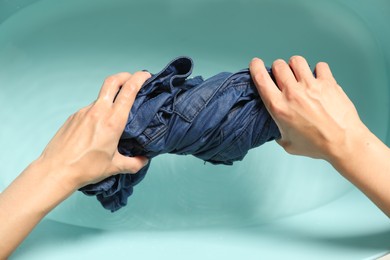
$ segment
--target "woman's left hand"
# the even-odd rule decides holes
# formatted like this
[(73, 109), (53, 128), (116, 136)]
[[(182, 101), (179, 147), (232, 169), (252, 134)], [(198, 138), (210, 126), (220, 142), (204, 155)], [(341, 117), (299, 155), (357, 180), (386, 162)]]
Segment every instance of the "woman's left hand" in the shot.
[(136, 96), (142, 85), (151, 75), (146, 72), (138, 72), (132, 75), (128, 73), (121, 73), (108, 77), (103, 85), (96, 101), (69, 117), (47, 146), (39, 158), (32, 163), (0, 194), (0, 254), (0, 259), (6, 259), (45, 215), (79, 188), (88, 184), (97, 182), (109, 176), (123, 172), (135, 173), (147, 164), (148, 160), (144, 157), (126, 157), (118, 153), (117, 147), (120, 137), (123, 131)]
[(65, 171), (69, 176), (60, 176), (67, 180), (76, 189), (91, 183), (95, 183), (112, 175), (120, 173), (136, 173), (147, 164), (148, 160), (144, 157), (127, 157), (120, 154), (117, 149), (118, 142), (127, 121), (129, 113), (138, 92), (142, 85), (151, 75), (146, 72), (137, 72), (133, 75), (124, 72), (106, 78), (96, 101), (84, 108), (69, 117), (65, 123), (59, 130), (47, 146), (37, 161), (46, 167), (49, 172), (53, 173), (65, 168), (70, 169)]

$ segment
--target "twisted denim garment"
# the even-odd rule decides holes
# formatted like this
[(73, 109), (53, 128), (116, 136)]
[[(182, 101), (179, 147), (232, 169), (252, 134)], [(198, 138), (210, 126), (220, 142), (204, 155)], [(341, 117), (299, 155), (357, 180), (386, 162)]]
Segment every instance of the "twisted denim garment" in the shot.
[[(169, 63), (163, 70), (146, 81), (138, 94), (130, 113), (127, 124), (121, 137), (118, 147), (119, 152), (127, 156), (141, 155), (151, 158), (164, 153), (170, 153), (184, 155), (191, 154), (207, 162), (214, 164), (232, 165), (233, 161), (242, 160), (247, 153), (249, 149), (259, 146), (266, 142), (280, 137), (280, 132), (263, 104), (247, 69), (234, 73), (223, 72), (204, 81), (201, 76), (186, 79), (192, 73), (193, 63), (189, 57), (178, 57)], [(126, 205), (128, 197), (132, 194), (134, 186), (144, 178), (150, 164), (151, 159), (148, 165), (135, 174), (121, 174), (110, 177), (98, 183), (89, 185), (79, 189), (87, 195), (95, 195), (102, 205), (113, 212)]]

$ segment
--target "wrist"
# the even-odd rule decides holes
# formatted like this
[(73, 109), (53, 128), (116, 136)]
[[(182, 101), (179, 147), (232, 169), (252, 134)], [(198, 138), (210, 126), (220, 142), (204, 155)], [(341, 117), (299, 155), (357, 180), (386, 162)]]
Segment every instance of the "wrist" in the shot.
[(342, 174), (347, 170), (347, 168), (357, 160), (361, 160), (361, 156), (369, 147), (374, 145), (377, 141), (376, 136), (372, 134), (370, 130), (360, 121), (354, 128), (349, 131), (344, 131), (343, 135), (340, 141), (334, 144), (330, 151), (326, 160), (337, 170)]
[(42, 160), (38, 159), (30, 164), (0, 195), (0, 207), (2, 210), (0, 213), (0, 222), (5, 225), (0, 225), (0, 257), (9, 255), (23, 240), (38, 222), (50, 211), (69, 196), (73, 191), (70, 185), (62, 182), (61, 176), (66, 173), (62, 171), (54, 171), (49, 167)]
[[(35, 206), (44, 214), (46, 214), (68, 197), (77, 189), (75, 183), (67, 176), (70, 176), (70, 169), (60, 168), (54, 168), (51, 164), (39, 158), (30, 164), (22, 174), (28, 179), (31, 179), (31, 186), (35, 186), (35, 190), (39, 192), (40, 196), (37, 196), (37, 203)], [(37, 207), (38, 202), (41, 203), (41, 206)]]
[(44, 156), (41, 156), (32, 162), (28, 168), (32, 168), (36, 172), (40, 172), (42, 178), (44, 178), (51, 182), (52, 184), (66, 192), (71, 193), (78, 189), (78, 184), (76, 178), (73, 177), (75, 176), (74, 172), (77, 171), (70, 166), (65, 166), (61, 164), (51, 160), (46, 159)]
[(363, 124), (363, 127), (357, 129), (345, 138), (345, 144), (340, 147), (337, 152), (333, 153), (329, 161), (338, 172), (363, 192), (369, 198), (388, 216), (390, 216), (390, 195), (388, 185), (390, 182), (390, 164), (389, 160), (390, 156), (390, 149), (366, 127)]

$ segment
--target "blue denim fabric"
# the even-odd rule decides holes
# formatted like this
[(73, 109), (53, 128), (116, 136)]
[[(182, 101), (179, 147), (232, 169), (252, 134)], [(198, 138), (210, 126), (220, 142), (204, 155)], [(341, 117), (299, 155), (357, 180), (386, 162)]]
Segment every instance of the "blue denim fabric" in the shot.
[[(242, 160), (247, 153), (249, 149), (259, 146), (268, 141), (280, 138), (280, 132), (263, 104), (247, 69), (234, 73), (222, 72), (206, 80), (199, 76), (188, 79), (193, 67), (193, 61), (187, 57), (178, 57), (169, 63), (163, 70), (146, 81), (138, 94), (130, 113), (127, 124), (121, 137), (118, 147), (119, 152), (127, 156), (141, 155), (151, 158), (164, 153), (187, 155), (191, 154), (207, 162), (214, 164), (232, 165), (234, 161)], [(148, 165), (135, 174), (121, 174), (110, 177), (98, 183), (89, 185), (79, 189), (87, 195), (96, 195), (103, 207), (113, 212), (127, 204), (127, 198), (133, 193), (133, 186), (140, 182), (144, 177), (150, 164), (151, 159)]]

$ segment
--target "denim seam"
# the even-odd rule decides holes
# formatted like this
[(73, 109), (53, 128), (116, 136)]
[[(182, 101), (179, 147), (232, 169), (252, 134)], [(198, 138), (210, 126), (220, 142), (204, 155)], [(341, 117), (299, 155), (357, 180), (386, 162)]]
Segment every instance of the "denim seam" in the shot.
[[(153, 76), (147, 80), (144, 84), (144, 86), (145, 86), (152, 82), (157, 78), (166, 72), (170, 66), (179, 60), (184, 59), (186, 59), (190, 61), (190, 68), (188, 72), (182, 75), (182, 77), (187, 77), (190, 75), (191, 75), (193, 68), (193, 61), (190, 57), (184, 56), (179, 56), (166, 65), (159, 73), (151, 75)], [(140, 93), (140, 97), (141, 96), (145, 95), (145, 93)], [(141, 88), (141, 92), (142, 90), (144, 88)]]
[[(174, 112), (184, 119), (186, 121), (189, 123), (191, 123), (192, 122), (194, 118), (196, 118), (199, 113), (207, 106), (210, 101), (223, 86), (230, 78), (231, 76), (228, 77), (228, 78), (224, 80), (222, 84), (214, 91), (199, 109), (192, 115), (192, 119), (189, 118), (185, 115), (184, 115), (175, 109), (176, 105), (174, 108)], [(184, 99), (177, 104), (178, 105), (179, 105), (186, 100)]]
[(144, 133), (143, 134), (147, 137), (149, 141), (147, 141), (142, 145), (145, 147), (156, 140), (157, 139), (166, 132), (167, 128), (165, 125), (159, 129), (162, 129), (158, 131), (153, 135), (153, 137), (151, 138)]
[[(263, 135), (263, 132), (261, 131), (260, 130), (254, 141), (253, 145), (256, 144), (258, 144), (259, 140), (260, 140), (262, 135)], [(271, 123), (269, 119), (265, 121), (264, 124), (265, 126), (265, 124), (270, 125), (270, 123)]]
[(145, 104), (141, 105), (144, 106), (154, 100), (158, 98), (160, 96), (158, 95), (154, 97), (150, 99), (149, 99), (143, 103)]
[[(240, 134), (235, 139), (227, 148), (212, 157), (215, 158), (217, 155), (225, 160), (229, 159), (225, 156), (222, 156), (221, 153), (227, 150), (229, 150), (239, 141), (242, 136), (246, 131), (248, 127), (251, 120), (246, 121), (248, 122), (244, 127)], [(250, 83), (248, 82), (241, 82), (239, 83), (233, 84), (227, 87), (224, 87), (226, 88), (215, 97), (217, 98), (225, 92), (228, 91), (229, 87), (231, 88), (250, 85)], [(230, 113), (238, 109), (238, 107), (230, 111)], [(222, 133), (223, 135), (223, 130)]]
[(142, 145), (145, 147), (152, 142), (158, 138), (165, 133), (167, 129), (167, 125), (163, 122), (160, 115), (158, 114), (154, 115), (156, 116), (158, 120), (161, 124), (156, 132), (153, 132), (153, 135), (149, 135), (145, 133), (145, 131), (142, 132), (143, 135), (147, 137), (149, 141), (146, 142)]
[(222, 156), (221, 153), (224, 152), (231, 150), (240, 139), (246, 131), (248, 127), (250, 124), (251, 120), (248, 120), (246, 125), (244, 127), (240, 134), (236, 137), (234, 141), (232, 141), (232, 143), (225, 149), (219, 153), (212, 157), (214, 158), (216, 156), (223, 158), (224, 160), (228, 160), (229, 159), (225, 156)]
[[(222, 92), (226, 92), (225, 91), (229, 86), (229, 84), (228, 84), (232, 79), (233, 75), (234, 76), (238, 74), (232, 74), (222, 82), (222, 83), (204, 103), (202, 107), (201, 107), (193, 114), (191, 119), (181, 113), (174, 108), (174, 112), (184, 119), (186, 121), (190, 123), (191, 123), (193, 119), (197, 117), (197, 116), (209, 103), (217, 94), (218, 93), (219, 93), (218, 96), (223, 93), (220, 93), (220, 92), (222, 88)], [(248, 84), (246, 83), (237, 83), (237, 86)], [(177, 104), (178, 105), (185, 101), (184, 99)], [(233, 87), (236, 86), (235, 84), (231, 86)]]

